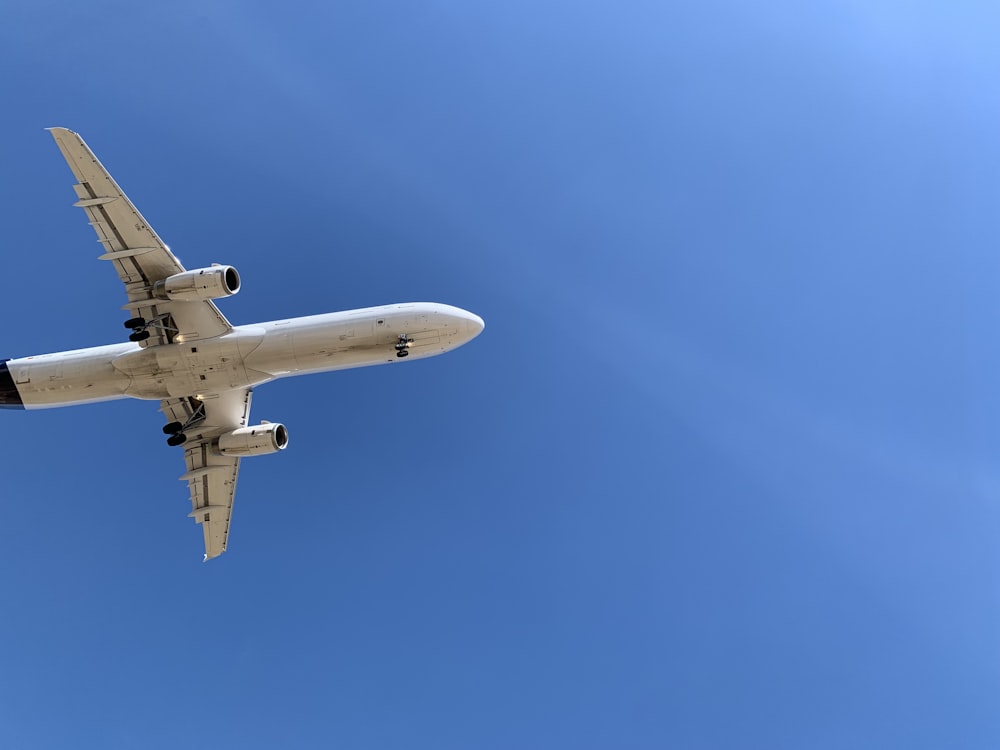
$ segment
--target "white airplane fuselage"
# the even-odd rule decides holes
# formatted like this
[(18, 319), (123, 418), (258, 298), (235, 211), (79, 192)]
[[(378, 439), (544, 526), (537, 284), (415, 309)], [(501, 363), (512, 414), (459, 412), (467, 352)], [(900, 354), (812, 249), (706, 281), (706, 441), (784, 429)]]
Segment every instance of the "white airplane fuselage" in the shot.
[[(425, 302), (396, 304), (238, 326), (229, 322), (214, 302), (238, 293), (242, 284), (236, 267), (214, 263), (210, 266), (186, 268), (149, 225), (77, 132), (58, 127), (49, 129), (74, 178), (75, 207), (82, 209), (104, 252), (96, 257), (124, 284), (127, 342), (0, 361), (0, 409), (42, 409), (128, 398), (157, 401), (166, 423), (161, 427), (168, 446), (180, 449), (192, 518), (203, 529), (205, 560), (220, 556), (228, 547), (238, 474), (242, 458), (278, 453), (288, 446), (288, 429), (279, 422), (251, 423), (252, 390), (259, 385), (283, 377), (423, 359), (455, 349), (481, 334), (485, 324), (476, 314), (449, 305)], [(47, 261), (62, 268), (63, 256), (49, 252)], [(67, 267), (61, 277), (73, 278)]]
[(409, 360), (429, 357), (454, 349), (478, 335), (484, 329), (482, 318), (459, 308), (437, 303), (405, 303), (239, 326), (226, 335), (184, 343), (180, 335), (170, 344), (143, 348), (137, 343), (123, 343), (0, 361), (0, 369), (7, 369), (6, 388), (0, 382), (0, 408), (39, 409), (125, 398), (156, 400), (250, 388), (280, 377), (400, 362), (396, 347), (403, 336)]

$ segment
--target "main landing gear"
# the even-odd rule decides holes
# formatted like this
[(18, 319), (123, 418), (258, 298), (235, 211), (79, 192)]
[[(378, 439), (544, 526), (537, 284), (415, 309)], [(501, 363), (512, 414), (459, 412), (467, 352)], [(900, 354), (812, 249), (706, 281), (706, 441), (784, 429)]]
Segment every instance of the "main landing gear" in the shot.
[(186, 426), (180, 422), (171, 422), (163, 427), (163, 432), (168, 435), (167, 442), (168, 446), (178, 446), (186, 442), (187, 438), (183, 431)]
[(128, 320), (124, 323), (125, 328), (129, 329), (133, 332), (129, 336), (129, 340), (133, 342), (139, 342), (148, 339), (151, 335), (147, 328), (147, 321), (141, 317), (135, 317)]
[(134, 317), (124, 322), (124, 327), (133, 331), (129, 336), (129, 340), (133, 342), (140, 342), (150, 338), (151, 334), (149, 329), (153, 328), (176, 333), (177, 329), (167, 324), (168, 315), (164, 314), (149, 320), (147, 320), (142, 317)]
[(188, 440), (185, 432), (193, 426), (201, 422), (205, 419), (205, 410), (204, 403), (201, 403), (188, 420), (184, 423), (177, 421), (166, 424), (162, 429), (164, 433), (168, 435), (167, 442), (168, 446), (179, 446), (184, 444)]
[(395, 345), (396, 353), (397, 358), (402, 358), (409, 355), (408, 346), (413, 343), (413, 339), (409, 338), (404, 334), (399, 334), (397, 342)]

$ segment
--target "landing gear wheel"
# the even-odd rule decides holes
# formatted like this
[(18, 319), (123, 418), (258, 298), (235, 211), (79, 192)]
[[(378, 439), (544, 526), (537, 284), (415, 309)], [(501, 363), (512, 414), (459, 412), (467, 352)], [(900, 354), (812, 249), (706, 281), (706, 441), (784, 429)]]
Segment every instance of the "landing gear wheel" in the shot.
[(180, 422), (173, 422), (166, 424), (163, 428), (163, 432), (168, 435), (175, 435), (183, 430), (183, 424)]
[(405, 349), (402, 349), (397, 351), (397, 355), (396, 353), (397, 358), (401, 358), (405, 357), (409, 355), (409, 351)]
[(146, 327), (146, 320), (141, 317), (136, 317), (128, 320), (124, 322), (124, 327), (128, 329), (138, 329)]
[(186, 435), (182, 433), (178, 432), (179, 433), (171, 434), (168, 438), (166, 443), (170, 446), (179, 446), (185, 443), (187, 439)]
[(146, 330), (142, 330), (133, 333), (129, 335), (129, 340), (133, 342), (139, 342), (150, 338), (150, 332)]

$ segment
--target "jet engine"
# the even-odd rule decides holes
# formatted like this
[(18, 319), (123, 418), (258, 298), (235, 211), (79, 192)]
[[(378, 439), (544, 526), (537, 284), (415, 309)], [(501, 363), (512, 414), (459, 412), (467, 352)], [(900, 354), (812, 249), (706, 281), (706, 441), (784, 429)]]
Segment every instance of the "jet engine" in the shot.
[(211, 267), (186, 271), (156, 282), (153, 287), (153, 295), (159, 299), (181, 301), (200, 301), (226, 297), (236, 294), (240, 288), (240, 277), (236, 269), (231, 266), (216, 265)]
[(279, 423), (272, 423), (264, 422), (257, 426), (240, 428), (231, 432), (221, 435), (218, 439), (218, 450), (222, 455), (237, 456), (249, 456), (270, 454), (284, 449), (288, 442), (288, 435), (286, 427)]

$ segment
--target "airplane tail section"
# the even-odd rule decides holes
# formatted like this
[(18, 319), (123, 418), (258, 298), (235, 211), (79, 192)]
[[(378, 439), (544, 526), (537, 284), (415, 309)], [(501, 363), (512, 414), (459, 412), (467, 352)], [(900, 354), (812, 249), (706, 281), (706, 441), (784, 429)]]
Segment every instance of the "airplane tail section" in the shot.
[(24, 409), (23, 401), (7, 365), (8, 359), (4, 359), (0, 361), (0, 408), (15, 409)]

